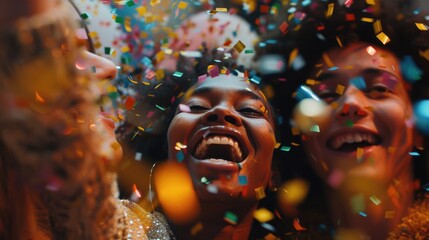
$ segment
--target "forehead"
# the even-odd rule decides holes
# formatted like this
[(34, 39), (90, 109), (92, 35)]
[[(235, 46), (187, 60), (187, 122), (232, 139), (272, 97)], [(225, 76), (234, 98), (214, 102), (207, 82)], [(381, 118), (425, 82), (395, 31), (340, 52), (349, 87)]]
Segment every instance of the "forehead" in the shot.
[(195, 86), (190, 93), (191, 96), (194, 92), (198, 93), (201, 90), (208, 90), (221, 93), (224, 92), (231, 92), (244, 93), (249, 92), (265, 101), (265, 97), (255, 85), (253, 85), (239, 77), (231, 75), (220, 75), (214, 78), (207, 78), (204, 82), (200, 83)]
[(336, 66), (340, 70), (357, 70), (368, 69), (372, 68), (387, 71), (399, 77), (400, 73), (400, 66), (399, 59), (393, 54), (389, 51), (376, 46), (371, 45), (363, 43), (355, 43), (343, 48), (332, 49), (326, 52), (323, 57), (324, 69), (329, 69)]

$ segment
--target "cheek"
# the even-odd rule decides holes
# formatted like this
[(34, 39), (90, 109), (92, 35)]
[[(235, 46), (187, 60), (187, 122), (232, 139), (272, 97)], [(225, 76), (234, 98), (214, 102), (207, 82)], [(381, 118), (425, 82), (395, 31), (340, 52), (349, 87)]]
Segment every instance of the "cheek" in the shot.
[(404, 102), (400, 101), (389, 101), (384, 103), (374, 104), (374, 116), (376, 123), (383, 124), (392, 135), (396, 132), (400, 132), (399, 130), (405, 127), (405, 126), (409, 117), (408, 111), (409, 112), (408, 108)]
[(187, 144), (188, 137), (195, 128), (198, 122), (198, 118), (197, 116), (193, 116), (189, 114), (183, 113), (180, 114), (175, 116), (171, 123), (170, 124), (168, 131), (168, 139), (169, 149), (173, 148), (173, 150), (176, 143), (177, 142), (179, 142), (183, 144)]

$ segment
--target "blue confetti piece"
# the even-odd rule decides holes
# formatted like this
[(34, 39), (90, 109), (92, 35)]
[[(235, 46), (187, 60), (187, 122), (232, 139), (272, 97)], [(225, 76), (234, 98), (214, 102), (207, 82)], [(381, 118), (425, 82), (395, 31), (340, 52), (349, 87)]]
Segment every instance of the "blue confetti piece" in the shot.
[(248, 183), (247, 177), (244, 175), (239, 175), (238, 178), (239, 185), (247, 185)]
[(308, 86), (302, 85), (301, 85), (296, 92), (295, 100), (300, 101), (307, 98), (311, 98), (317, 101), (320, 101), (320, 98), (314, 93), (313, 92)]
[(173, 75), (173, 76), (178, 77), (179, 77), (179, 78), (183, 76), (183, 73), (181, 72), (176, 71)]
[(250, 81), (258, 85), (259, 83), (260, 85), (261, 79), (261, 78), (257, 76), (251, 76)]
[(184, 155), (183, 151), (179, 151), (178, 153), (177, 151), (176, 158), (178, 162), (182, 162), (185, 156)]
[(339, 67), (335, 66), (328, 69), (330, 71), (334, 71), (339, 69)]
[(360, 211), (359, 214), (360, 215), (364, 217), (367, 217), (367, 214), (364, 212)]
[(291, 147), (289, 146), (283, 146), (279, 149), (282, 151), (286, 151), (286, 152), (290, 151)]
[(350, 82), (353, 85), (357, 88), (361, 90), (367, 89), (366, 88), (366, 84), (364, 78), (362, 76), (358, 76), (356, 77), (351, 79)]
[(411, 56), (405, 56), (402, 60), (400, 66), (401, 64), (402, 73), (405, 79), (410, 82), (415, 82), (421, 79), (422, 75), (422, 71), (415, 63)]
[(414, 156), (419, 156), (421, 155), (417, 152), (409, 152), (409, 155)]

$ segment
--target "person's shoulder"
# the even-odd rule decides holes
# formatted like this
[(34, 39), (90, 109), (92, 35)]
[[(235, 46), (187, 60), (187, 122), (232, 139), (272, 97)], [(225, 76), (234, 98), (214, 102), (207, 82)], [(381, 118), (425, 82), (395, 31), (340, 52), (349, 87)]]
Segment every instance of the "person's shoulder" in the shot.
[(152, 213), (146, 210), (142, 207), (136, 203), (128, 200), (120, 200), (122, 207), (123, 207), (126, 220), (125, 221), (126, 228), (130, 230), (133, 234), (133, 235), (137, 233), (146, 235), (148, 239), (157, 239), (164, 240), (175, 239), (174, 235), (171, 230), (168, 224), (163, 215), (157, 212)]
[(389, 233), (388, 239), (428, 239), (429, 235), (429, 193), (425, 193), (419, 198), (416, 201), (413, 205), (408, 211), (408, 215), (403, 218), (400, 224), (395, 227), (393, 231)]

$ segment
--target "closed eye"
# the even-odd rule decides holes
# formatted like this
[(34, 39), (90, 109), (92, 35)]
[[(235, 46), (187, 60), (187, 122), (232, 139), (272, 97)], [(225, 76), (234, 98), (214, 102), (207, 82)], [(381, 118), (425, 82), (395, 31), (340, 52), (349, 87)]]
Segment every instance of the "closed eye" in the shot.
[(237, 111), (241, 114), (248, 117), (260, 117), (264, 116), (264, 114), (261, 110), (252, 108), (250, 107), (244, 107), (246, 108), (241, 108)]
[(318, 96), (323, 100), (328, 103), (335, 101), (339, 96), (340, 95), (334, 92), (323, 92), (318, 95)]
[(209, 110), (209, 107), (201, 105), (195, 104), (194, 105), (190, 105), (189, 107), (192, 113), (193, 112), (197, 112), (195, 113), (203, 112)]

